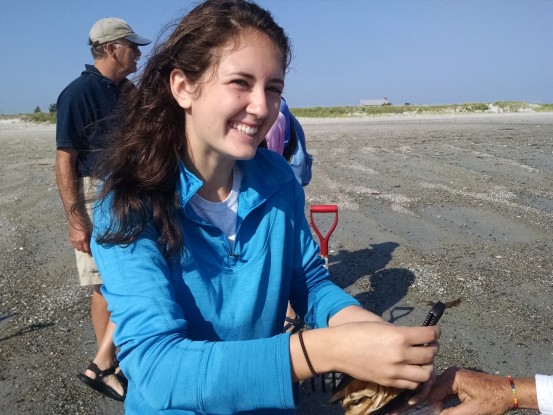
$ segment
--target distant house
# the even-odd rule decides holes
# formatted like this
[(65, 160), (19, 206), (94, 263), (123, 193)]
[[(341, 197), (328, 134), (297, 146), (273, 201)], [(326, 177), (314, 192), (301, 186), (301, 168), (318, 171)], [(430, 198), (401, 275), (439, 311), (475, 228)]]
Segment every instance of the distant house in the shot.
[(390, 104), (387, 99), (386, 97), (383, 99), (370, 99), (360, 100), (359, 105), (362, 106), (379, 106), (388, 105)]

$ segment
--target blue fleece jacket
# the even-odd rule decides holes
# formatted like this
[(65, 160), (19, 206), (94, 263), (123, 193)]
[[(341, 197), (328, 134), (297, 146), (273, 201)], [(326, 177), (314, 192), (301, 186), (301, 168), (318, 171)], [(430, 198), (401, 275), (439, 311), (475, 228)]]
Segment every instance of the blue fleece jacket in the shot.
[[(149, 227), (133, 245), (121, 246), (92, 244), (92, 251), (104, 281), (102, 289), (116, 325), (115, 342), (120, 348), (119, 360), (129, 382), (125, 408), (127, 414), (222, 414), (243, 413), (274, 414), (293, 413), (296, 404), (292, 385), (288, 334), (282, 333), (288, 298), (294, 308), (312, 327), (326, 327), (329, 318), (343, 308), (358, 302), (330, 282), (304, 214), (305, 196), (286, 161), (278, 154), (260, 149), (252, 160), (238, 162), (243, 178), (238, 205), (237, 233), (233, 253), (222, 231), (197, 216), (188, 202), (201, 186), (202, 182), (182, 165), (177, 187), (183, 212), (181, 224), (184, 234), (185, 247), (182, 255), (168, 260), (161, 254), (156, 242), (156, 231)], [(109, 225), (109, 202), (97, 205), (94, 216), (96, 235)]]

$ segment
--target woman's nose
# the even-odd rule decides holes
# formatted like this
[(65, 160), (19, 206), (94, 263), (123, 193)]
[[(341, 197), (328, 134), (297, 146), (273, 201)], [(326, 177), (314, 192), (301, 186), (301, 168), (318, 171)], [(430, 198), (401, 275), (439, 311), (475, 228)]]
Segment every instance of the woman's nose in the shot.
[(250, 97), (250, 101), (247, 108), (247, 112), (252, 115), (259, 119), (259, 118), (263, 118), (267, 117), (268, 113), (268, 107), (266, 94), (264, 89), (259, 91), (255, 90), (251, 93)]

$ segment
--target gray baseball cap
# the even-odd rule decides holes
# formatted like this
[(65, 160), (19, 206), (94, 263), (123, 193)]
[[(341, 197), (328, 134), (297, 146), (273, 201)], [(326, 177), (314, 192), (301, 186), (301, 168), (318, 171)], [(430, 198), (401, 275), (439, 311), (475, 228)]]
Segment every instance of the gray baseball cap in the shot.
[(149, 39), (142, 37), (135, 33), (128, 23), (123, 20), (118, 18), (108, 17), (109, 18), (104, 18), (96, 22), (92, 27), (89, 34), (89, 38), (90, 44), (96, 46), (119, 39), (124, 38), (133, 43), (142, 46), (151, 43)]

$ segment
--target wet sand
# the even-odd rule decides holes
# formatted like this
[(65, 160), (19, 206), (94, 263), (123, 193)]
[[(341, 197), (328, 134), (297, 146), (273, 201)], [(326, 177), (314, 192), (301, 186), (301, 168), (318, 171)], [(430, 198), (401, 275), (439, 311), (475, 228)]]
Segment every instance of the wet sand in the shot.
[[(441, 351), (436, 364), (441, 369), (453, 364), (504, 375), (553, 374), (553, 349), (551, 345), (553, 276), (553, 113), (525, 113), (371, 118), (339, 120), (302, 120), (308, 139), (308, 149), (314, 155), (313, 181), (306, 189), (307, 205), (333, 203), (339, 206), (339, 223), (330, 240), (330, 270), (335, 281), (369, 308), (395, 324), (419, 325), (433, 302), (441, 300), (450, 306), (442, 319)], [(5, 414), (123, 414), (122, 405), (89, 391), (76, 378), (96, 349), (89, 317), (89, 291), (78, 286), (73, 253), (67, 238), (68, 231), (56, 187), (54, 173), (55, 127), (0, 120), (0, 363), (0, 404)], [(339, 408), (325, 404), (329, 394), (311, 393), (304, 387), (300, 414), (340, 413)], [(317, 215), (319, 226), (324, 229), (329, 215)]]

